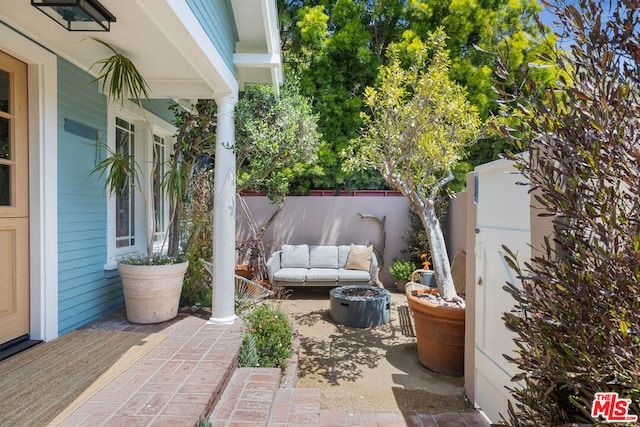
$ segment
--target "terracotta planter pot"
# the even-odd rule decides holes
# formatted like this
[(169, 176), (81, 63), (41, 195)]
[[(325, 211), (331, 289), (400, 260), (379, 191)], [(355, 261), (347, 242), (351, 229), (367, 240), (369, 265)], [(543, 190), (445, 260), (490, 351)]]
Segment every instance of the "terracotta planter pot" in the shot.
[(436, 372), (457, 376), (464, 375), (464, 343), (465, 309), (440, 306), (418, 297), (422, 294), (429, 293), (433, 294), (437, 293), (437, 289), (420, 289), (407, 292), (407, 298), (414, 320), (419, 360), (422, 365)]
[(400, 292), (405, 293), (405, 288), (408, 281), (407, 279), (399, 279), (395, 282), (397, 290)]
[(157, 265), (137, 265), (119, 264), (118, 267), (122, 280), (127, 320), (133, 323), (143, 324), (158, 323), (172, 319), (177, 315), (184, 276), (188, 266), (188, 261), (179, 264)]

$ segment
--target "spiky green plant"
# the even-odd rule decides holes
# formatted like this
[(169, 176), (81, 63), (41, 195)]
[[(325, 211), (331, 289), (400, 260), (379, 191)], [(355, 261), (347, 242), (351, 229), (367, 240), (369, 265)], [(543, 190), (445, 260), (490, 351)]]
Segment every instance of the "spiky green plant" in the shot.
[(259, 367), (259, 361), (256, 340), (253, 334), (249, 332), (243, 338), (242, 344), (240, 348), (238, 363), (240, 367)]
[[(100, 66), (98, 74), (94, 81), (98, 82), (102, 90), (110, 101), (119, 101), (122, 105), (126, 99), (131, 99), (139, 108), (144, 118), (148, 132), (152, 133), (152, 127), (142, 103), (144, 99), (149, 99), (149, 87), (145, 79), (131, 59), (121, 53), (112, 45), (102, 40), (93, 38), (93, 40), (105, 47), (113, 54), (94, 63), (91, 68)], [(147, 192), (143, 190), (139, 177), (140, 169), (133, 157), (106, 147), (108, 156), (96, 165), (91, 174), (98, 173), (102, 176), (106, 176), (105, 188), (111, 196), (121, 196), (126, 192), (130, 182), (134, 189), (141, 194), (145, 207), (154, 205), (154, 191)], [(162, 188), (172, 200), (182, 196), (185, 172), (181, 170), (178, 163), (169, 164), (167, 173), (162, 180)], [(156, 228), (156, 220), (155, 215), (151, 215), (151, 219), (147, 227), (147, 257), (150, 261), (153, 256), (153, 250), (154, 232)], [(158, 164), (153, 162), (151, 177), (155, 174)], [(154, 143), (153, 150), (158, 150)]]
[(92, 68), (99, 65), (101, 67), (98, 75), (94, 80), (99, 82), (101, 86), (101, 90), (106, 93), (109, 100), (116, 100), (122, 103), (128, 98), (133, 99), (136, 104), (141, 105), (142, 99), (149, 99), (149, 87), (146, 81), (131, 59), (116, 50), (111, 44), (99, 39), (93, 38), (93, 40), (101, 44), (111, 51), (113, 55), (100, 60), (93, 64)]

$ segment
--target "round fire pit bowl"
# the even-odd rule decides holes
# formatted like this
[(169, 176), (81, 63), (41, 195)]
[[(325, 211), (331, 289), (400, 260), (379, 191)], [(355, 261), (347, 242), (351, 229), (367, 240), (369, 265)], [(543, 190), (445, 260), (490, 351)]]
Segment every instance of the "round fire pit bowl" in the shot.
[(378, 326), (388, 323), (390, 319), (390, 303), (391, 295), (388, 290), (372, 286), (364, 285), (351, 285), (334, 288), (330, 292), (330, 313), (334, 322), (348, 326), (360, 328), (366, 328)]

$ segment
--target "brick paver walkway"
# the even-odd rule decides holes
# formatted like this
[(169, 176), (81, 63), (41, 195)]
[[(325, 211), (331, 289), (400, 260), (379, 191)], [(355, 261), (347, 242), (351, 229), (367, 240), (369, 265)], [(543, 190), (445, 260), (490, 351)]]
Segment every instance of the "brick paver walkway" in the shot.
[(166, 338), (121, 375), (96, 394), (63, 422), (61, 426), (193, 426), (202, 418), (208, 417), (214, 427), (248, 426), (356, 426), (485, 427), (491, 425), (481, 412), (456, 414), (388, 413), (363, 413), (321, 409), (320, 404), (320, 391), (316, 389), (297, 389), (290, 374), (283, 379), (279, 368), (237, 368), (237, 357), (243, 333), (243, 325), (239, 320), (233, 325), (214, 325), (207, 323), (206, 312), (199, 316), (182, 314), (172, 321), (154, 325), (134, 325), (126, 322), (123, 312), (117, 312), (84, 327), (95, 329), (110, 329), (167, 334)]

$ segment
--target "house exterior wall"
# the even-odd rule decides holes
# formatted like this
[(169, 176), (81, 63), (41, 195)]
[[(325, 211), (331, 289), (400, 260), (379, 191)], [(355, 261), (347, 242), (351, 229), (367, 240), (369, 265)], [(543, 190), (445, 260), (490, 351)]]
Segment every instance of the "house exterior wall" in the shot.
[(89, 176), (100, 155), (96, 147), (96, 141), (75, 135), (65, 130), (65, 120), (72, 120), (99, 130), (100, 143), (106, 143), (107, 123), (106, 98), (98, 90), (98, 86), (90, 75), (62, 58), (58, 58), (58, 245), (59, 249), (58, 272), (59, 282), (58, 293), (59, 297), (58, 310), (59, 334), (63, 334), (121, 306), (123, 302), (120, 280), (116, 272), (105, 272), (104, 267), (106, 259), (106, 196), (97, 175)]
[(219, 0), (215, 1), (205, 0), (187, 0), (186, 2), (201, 25), (207, 35), (223, 59), (230, 71), (235, 75), (235, 68), (233, 62), (233, 56), (235, 45), (237, 38), (237, 31), (235, 27), (232, 8), (229, 0)]
[[(58, 246), (59, 250), (58, 269), (58, 328), (61, 335), (103, 315), (123, 306), (122, 286), (117, 270), (106, 269), (108, 240), (107, 215), (109, 207), (104, 189), (104, 177), (89, 174), (93, 168), (105, 155), (104, 148), (97, 149), (96, 140), (75, 135), (65, 129), (65, 121), (72, 120), (99, 131), (99, 143), (107, 144), (107, 99), (100, 91), (94, 77), (64, 59), (59, 57), (58, 62)], [(173, 113), (168, 110), (169, 100), (156, 99), (145, 101), (144, 105), (149, 112), (170, 124), (173, 120)]]
[(159, 118), (169, 123), (173, 123), (174, 119), (173, 112), (168, 109), (172, 101), (165, 99), (149, 99), (142, 102), (144, 109), (150, 112)]

